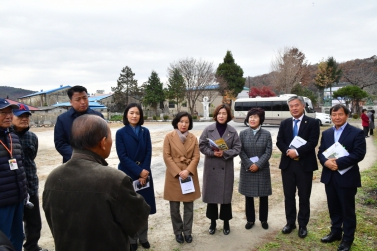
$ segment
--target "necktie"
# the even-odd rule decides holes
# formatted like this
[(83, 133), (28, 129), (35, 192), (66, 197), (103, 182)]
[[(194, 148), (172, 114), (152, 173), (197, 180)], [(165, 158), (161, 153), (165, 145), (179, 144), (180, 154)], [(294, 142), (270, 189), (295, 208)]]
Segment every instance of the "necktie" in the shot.
[(297, 136), (298, 132), (298, 128), (297, 123), (301, 120), (295, 119), (294, 122), (295, 123), (293, 129), (293, 137)]

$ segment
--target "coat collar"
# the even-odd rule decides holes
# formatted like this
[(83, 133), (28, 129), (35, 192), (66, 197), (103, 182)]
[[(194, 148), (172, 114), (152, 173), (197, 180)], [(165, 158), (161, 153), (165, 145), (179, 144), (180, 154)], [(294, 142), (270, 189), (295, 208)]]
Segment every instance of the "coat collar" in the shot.
[[(338, 141), (339, 143), (343, 143), (342, 142), (348, 135), (352, 130), (352, 127), (348, 122), (345, 128), (344, 128)], [(332, 133), (334, 136), (334, 133), (332, 129)]]
[(100, 164), (106, 166), (108, 166), (108, 163), (102, 157), (95, 153), (89, 150), (85, 149), (73, 149), (72, 158), (70, 159), (82, 159), (92, 161)]
[(226, 141), (235, 133), (237, 133), (235, 129), (228, 124), (227, 123), (227, 127), (222, 137), (221, 138), (216, 128), (216, 123), (214, 123), (208, 126), (208, 128), (209, 138), (213, 140), (218, 140), (216, 139), (223, 138), (225, 142)]
[(131, 125), (125, 125), (125, 132), (131, 136), (136, 140), (139, 141), (140, 138), (142, 133), (143, 127), (140, 126), (139, 136), (138, 134), (137, 136), (131, 127)]
[(179, 136), (175, 130), (171, 133), (172, 140), (171, 140), (175, 147), (186, 157), (187, 150), (191, 145), (192, 144), (196, 142), (193, 139), (193, 137), (196, 137), (191, 133), (189, 132), (186, 138), (186, 140), (184, 144), (182, 144), (182, 142), (179, 137)]

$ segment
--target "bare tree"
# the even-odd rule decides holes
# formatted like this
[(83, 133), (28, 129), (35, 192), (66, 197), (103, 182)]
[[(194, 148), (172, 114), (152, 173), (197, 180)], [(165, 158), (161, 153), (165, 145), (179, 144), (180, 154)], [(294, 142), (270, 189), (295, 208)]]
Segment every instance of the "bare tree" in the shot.
[(373, 71), (370, 69), (368, 69), (361, 67), (358, 68), (349, 70), (344, 72), (343, 77), (346, 81), (353, 85), (360, 87), (360, 89), (371, 87), (375, 85), (377, 85), (377, 71)]
[(278, 51), (274, 59), (271, 64), (271, 68), (272, 72), (271, 77), (271, 81), (277, 91), (285, 93), (289, 93), (294, 85), (302, 81), (306, 72), (307, 62), (304, 52), (303, 54), (298, 48), (294, 47), (286, 47), (283, 49)]
[(168, 70), (169, 74), (175, 70), (173, 69), (178, 69), (181, 75), (183, 76), (187, 90), (186, 91), (186, 97), (188, 104), (189, 111), (193, 115), (195, 112), (195, 104), (198, 99), (202, 96), (209, 86), (214, 85), (215, 81), (215, 72), (212, 62), (208, 62), (201, 60), (197, 60), (193, 58), (186, 58), (170, 64)]

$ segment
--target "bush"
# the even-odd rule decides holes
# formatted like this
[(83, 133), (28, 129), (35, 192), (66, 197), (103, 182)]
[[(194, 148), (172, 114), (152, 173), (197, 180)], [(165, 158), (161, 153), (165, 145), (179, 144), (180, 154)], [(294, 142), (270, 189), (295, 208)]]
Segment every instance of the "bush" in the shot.
[(143, 118), (145, 119), (143, 120), (147, 120), (148, 118), (148, 116), (146, 114)]
[(169, 115), (164, 115), (163, 118), (164, 122), (165, 121), (169, 119)]
[(123, 120), (123, 116), (121, 115), (112, 115), (110, 119), (110, 121), (122, 121)]
[(157, 116), (155, 115), (153, 115), (153, 120), (157, 120)]
[(358, 119), (359, 117), (360, 116), (356, 113), (355, 112), (352, 116), (353, 119)]
[(197, 120), (198, 117), (195, 115), (193, 115), (192, 118), (193, 120)]
[(213, 114), (210, 113), (209, 116), (211, 119), (213, 116)]

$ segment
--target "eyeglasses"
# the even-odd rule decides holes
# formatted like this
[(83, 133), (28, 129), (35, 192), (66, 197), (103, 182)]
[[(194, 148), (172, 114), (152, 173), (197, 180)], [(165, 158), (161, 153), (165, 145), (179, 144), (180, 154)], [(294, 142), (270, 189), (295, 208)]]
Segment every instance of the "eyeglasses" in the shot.
[(5, 112), (4, 111), (0, 111), (0, 115), (9, 115), (13, 114), (13, 111)]

